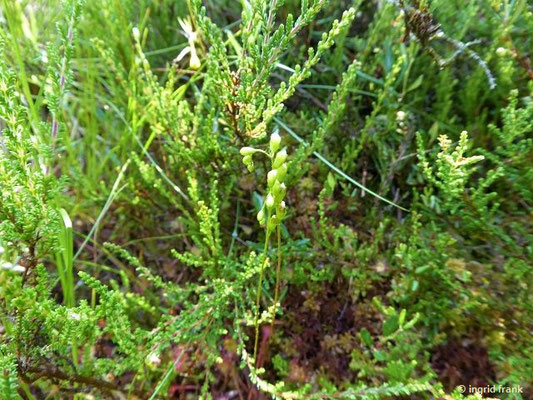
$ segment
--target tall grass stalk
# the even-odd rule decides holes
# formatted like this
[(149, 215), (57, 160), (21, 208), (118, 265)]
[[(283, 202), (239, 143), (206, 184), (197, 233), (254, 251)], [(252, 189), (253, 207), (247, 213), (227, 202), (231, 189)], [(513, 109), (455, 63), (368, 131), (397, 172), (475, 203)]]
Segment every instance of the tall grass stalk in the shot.
[[(66, 210), (60, 208), (59, 213), (61, 218), (60, 231), (58, 237), (60, 250), (56, 252), (56, 263), (64, 298), (64, 303), (67, 308), (72, 308), (76, 306), (74, 281), (73, 266), (74, 259), (73, 254), (73, 237), (72, 222)], [(78, 365), (78, 347), (76, 338), (72, 337), (72, 357), (74, 365)]]
[(60, 209), (59, 212), (61, 219), (61, 230), (59, 236), (59, 242), (60, 250), (56, 254), (56, 259), (57, 269), (60, 280), (64, 298), (65, 305), (70, 308), (75, 306), (75, 292), (73, 274), (73, 240), (72, 223), (68, 214), (64, 209)]

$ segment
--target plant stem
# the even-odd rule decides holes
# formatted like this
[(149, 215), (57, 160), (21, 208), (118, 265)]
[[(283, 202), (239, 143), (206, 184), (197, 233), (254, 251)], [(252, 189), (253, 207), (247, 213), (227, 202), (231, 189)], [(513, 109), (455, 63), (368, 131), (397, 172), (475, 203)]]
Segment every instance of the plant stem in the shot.
[(22, 380), (20, 378), (19, 383), (20, 387), (21, 387), (28, 399), (29, 400), (36, 400), (36, 399), (32, 394), (28, 384)]
[(276, 312), (274, 314), (271, 324), (271, 336), (274, 331), (274, 325), (276, 313), (277, 313), (279, 297), (280, 280), (281, 264), (282, 259), (281, 248), (281, 231), (280, 224), (278, 224), (277, 229), (277, 259), (276, 280), (275, 287), (274, 304)]
[[(72, 17), (68, 28), (67, 39), (66, 47), (61, 61), (61, 65), (59, 79), (59, 93), (61, 97), (64, 92), (67, 79), (67, 75), (68, 61), (66, 52), (68, 47), (72, 45), (74, 33), (74, 17)], [(59, 122), (57, 117), (56, 112), (52, 112), (52, 129), (51, 131), (52, 139), (55, 139), (57, 135), (59, 127)]]
[(260, 274), (257, 288), (256, 305), (256, 312), (254, 325), (255, 327), (255, 337), (253, 357), (255, 361), (257, 355), (259, 334), (259, 326), (260, 304), (260, 299), (262, 292), (262, 283), (264, 275), (264, 269), (268, 260), (267, 254), (268, 250), (269, 236), (268, 229), (265, 239), (264, 250), (263, 255), (264, 253), (264, 258), (263, 262), (261, 266)]

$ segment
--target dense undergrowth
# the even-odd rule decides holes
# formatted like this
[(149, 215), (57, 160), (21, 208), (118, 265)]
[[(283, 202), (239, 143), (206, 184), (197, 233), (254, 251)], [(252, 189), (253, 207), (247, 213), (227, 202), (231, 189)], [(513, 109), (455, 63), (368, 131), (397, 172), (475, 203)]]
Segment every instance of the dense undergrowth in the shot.
[(521, 387), (521, 393), (499, 393), (492, 398), (533, 399), (533, 237), (531, 208), (533, 204), (533, 7), (525, 0), (382, 0), (278, 0), (208, 1), (194, 0), (1, 0), (0, 13), (0, 399), (369, 399), (374, 398), (463, 399), (459, 385)]

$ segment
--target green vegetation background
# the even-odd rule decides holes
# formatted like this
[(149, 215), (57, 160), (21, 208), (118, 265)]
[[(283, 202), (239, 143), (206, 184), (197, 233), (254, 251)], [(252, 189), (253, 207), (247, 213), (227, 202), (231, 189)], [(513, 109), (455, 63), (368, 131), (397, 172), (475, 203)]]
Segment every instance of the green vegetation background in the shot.
[(521, 392), (490, 394), (503, 399), (533, 399), (533, 238), (531, 209), (533, 204), (533, 6), (527, 0), (406, 0), (402, 1), (346, 0), (106, 0), (1, 0), (0, 15), (0, 399), (287, 399), (463, 398), (460, 388), (500, 385)]

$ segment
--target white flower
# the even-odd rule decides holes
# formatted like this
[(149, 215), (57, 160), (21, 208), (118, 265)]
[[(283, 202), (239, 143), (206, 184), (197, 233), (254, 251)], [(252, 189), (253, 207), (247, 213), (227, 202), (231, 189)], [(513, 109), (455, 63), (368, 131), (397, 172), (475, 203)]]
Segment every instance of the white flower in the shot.
[(8, 262), (2, 262), (4, 263), (0, 263), (0, 267), (1, 269), (10, 270), (14, 272), (18, 272), (23, 273), (25, 270), (26, 269), (22, 266), (21, 265)]
[(403, 111), (398, 111), (396, 116), (398, 121), (403, 121), (405, 119), (406, 113)]
[(270, 192), (267, 196), (265, 203), (267, 208), (270, 210), (274, 205), (274, 198)]
[(187, 54), (190, 54), (190, 60), (189, 62), (190, 68), (195, 70), (202, 66), (195, 47), (195, 43), (198, 39), (198, 33), (193, 30), (192, 25), (189, 20), (185, 20), (180, 18), (177, 20), (182, 28), (182, 33), (188, 40), (189, 45), (183, 49), (175, 59), (174, 62), (178, 62), (182, 60)]
[(272, 153), (276, 153), (279, 148), (281, 142), (281, 138), (279, 134), (276, 132), (275, 132), (271, 135), (270, 142), (270, 149)]
[(161, 364), (161, 360), (158, 355), (154, 352), (151, 352), (146, 359), (146, 364), (152, 368), (154, 368), (160, 365)]
[(138, 41), (140, 40), (140, 32), (138, 28), (139, 27), (135, 27), (132, 29), (132, 33), (135, 40)]
[(500, 56), (505, 56), (507, 53), (506, 49), (502, 47), (498, 47), (496, 50), (497, 55)]
[(69, 310), (68, 313), (68, 317), (73, 320), (78, 321), (82, 320), (80, 314), (76, 313), (72, 312), (74, 311)]

